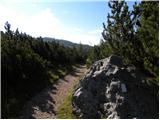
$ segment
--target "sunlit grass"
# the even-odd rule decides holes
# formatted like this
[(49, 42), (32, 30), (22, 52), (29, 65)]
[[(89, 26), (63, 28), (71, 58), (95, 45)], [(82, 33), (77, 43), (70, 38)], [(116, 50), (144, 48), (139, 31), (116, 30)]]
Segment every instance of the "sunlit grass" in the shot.
[(72, 112), (72, 102), (71, 104), (72, 100), (72, 94), (70, 93), (66, 98), (64, 101), (64, 102), (58, 109), (57, 115), (58, 119), (76, 119), (76, 117)]
[(80, 77), (77, 77), (75, 83), (73, 84), (75, 84), (72, 89), (69, 93), (67, 97), (65, 99), (63, 103), (58, 109), (57, 115), (58, 119), (79, 119), (74, 115), (72, 109), (73, 111), (72, 104), (72, 97), (73, 89), (75, 89), (77, 85), (79, 80), (80, 80)]

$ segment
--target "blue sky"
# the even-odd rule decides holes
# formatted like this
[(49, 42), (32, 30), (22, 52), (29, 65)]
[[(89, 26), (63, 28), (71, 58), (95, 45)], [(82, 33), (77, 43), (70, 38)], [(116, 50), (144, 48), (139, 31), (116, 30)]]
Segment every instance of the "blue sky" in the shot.
[[(12, 31), (19, 27), (19, 31), (25, 32), (35, 37), (41, 36), (44, 37), (53, 37), (55, 38), (69, 40), (73, 42), (78, 43), (93, 45), (98, 44), (101, 38), (102, 38), (101, 33), (103, 29), (102, 23), (106, 21), (107, 15), (110, 10), (107, 4), (107, 1), (103, 1), (99, 0), (95, 1), (91, 0), (74, 0), (76, 1), (70, 0), (52, 0), (54, 1), (48, 0), (1, 0), (0, 3), (0, 30), (4, 30), (4, 23), (8, 20), (10, 24), (11, 22)], [(128, 4), (130, 8), (134, 3), (134, 1), (128, 1)]]

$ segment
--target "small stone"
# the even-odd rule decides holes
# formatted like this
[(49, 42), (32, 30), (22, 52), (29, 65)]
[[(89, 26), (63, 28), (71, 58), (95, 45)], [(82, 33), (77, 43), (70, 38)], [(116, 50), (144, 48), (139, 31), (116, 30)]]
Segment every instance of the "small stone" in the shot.
[(121, 85), (121, 89), (123, 93), (127, 92), (126, 85), (122, 83)]

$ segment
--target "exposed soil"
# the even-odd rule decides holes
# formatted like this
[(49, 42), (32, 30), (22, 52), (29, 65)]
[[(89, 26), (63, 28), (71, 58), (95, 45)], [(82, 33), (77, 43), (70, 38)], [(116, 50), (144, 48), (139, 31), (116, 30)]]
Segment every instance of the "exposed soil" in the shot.
[(63, 104), (64, 99), (66, 98), (68, 94), (78, 82), (79, 79), (83, 76), (84, 76), (87, 70), (86, 66), (81, 65), (81, 66), (75, 68), (74, 71), (64, 77), (60, 79), (59, 79), (57, 83), (52, 85), (43, 90), (36, 96), (31, 99), (24, 107), (21, 114), (20, 118), (31, 119), (29, 118), (36, 119), (52, 119), (56, 118), (56, 116), (57, 108), (62, 104)]

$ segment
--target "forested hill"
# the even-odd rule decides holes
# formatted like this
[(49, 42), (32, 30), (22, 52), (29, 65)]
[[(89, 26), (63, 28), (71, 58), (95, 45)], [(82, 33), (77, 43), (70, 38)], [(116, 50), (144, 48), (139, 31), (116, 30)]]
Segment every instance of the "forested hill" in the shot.
[(83, 44), (79, 43), (79, 44), (68, 41), (69, 40), (57, 39), (48, 37), (44, 37), (43, 40), (49, 42), (55, 41), (55, 42), (59, 43), (59, 44), (64, 46), (67, 47), (79, 47), (77, 46), (82, 45), (82, 47), (83, 49), (88, 51), (91, 47), (92, 48), (93, 47), (85, 44)]

